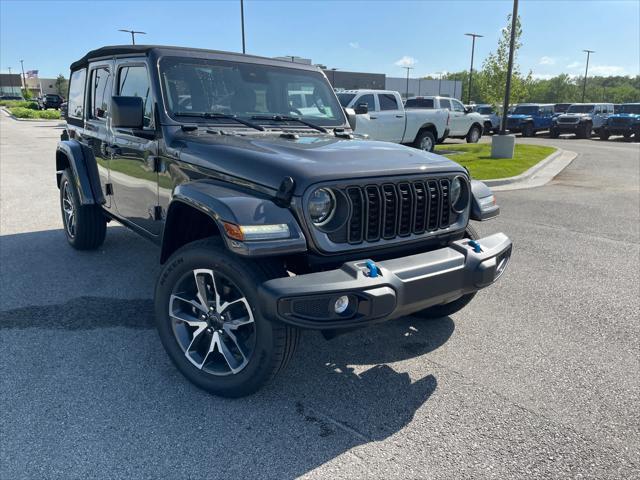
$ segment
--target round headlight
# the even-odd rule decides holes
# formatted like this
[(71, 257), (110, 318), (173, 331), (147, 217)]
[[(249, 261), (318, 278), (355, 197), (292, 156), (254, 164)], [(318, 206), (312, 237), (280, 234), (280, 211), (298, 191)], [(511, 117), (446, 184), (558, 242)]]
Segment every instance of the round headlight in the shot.
[(329, 221), (333, 215), (336, 203), (334, 194), (330, 189), (321, 188), (314, 191), (311, 195), (308, 202), (308, 213), (314, 225), (322, 225)]
[(462, 177), (458, 176), (452, 180), (450, 190), (450, 200), (451, 206), (453, 210), (459, 213), (463, 211), (466, 207), (468, 202), (468, 183)]

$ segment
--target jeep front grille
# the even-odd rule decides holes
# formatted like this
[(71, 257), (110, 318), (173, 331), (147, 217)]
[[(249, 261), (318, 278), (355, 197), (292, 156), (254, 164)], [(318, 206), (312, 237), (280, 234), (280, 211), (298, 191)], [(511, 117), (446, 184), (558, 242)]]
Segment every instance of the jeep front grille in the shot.
[(450, 179), (429, 179), (414, 181), (403, 181), (395, 183), (385, 183), (378, 185), (350, 186), (343, 190), (350, 205), (350, 214), (346, 223), (346, 235), (335, 234), (330, 236), (334, 242), (356, 244), (366, 241), (373, 242), (383, 239), (388, 240), (413, 234), (421, 234), (449, 227), (450, 217), (449, 191)]

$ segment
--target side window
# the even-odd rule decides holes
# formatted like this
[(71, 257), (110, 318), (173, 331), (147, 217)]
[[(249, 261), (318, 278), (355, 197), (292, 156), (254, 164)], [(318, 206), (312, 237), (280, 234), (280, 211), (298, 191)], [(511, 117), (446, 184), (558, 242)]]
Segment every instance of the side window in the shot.
[(360, 96), (356, 101), (354, 105), (357, 106), (363, 104), (367, 104), (368, 110), (371, 111), (375, 111), (375, 103), (373, 94), (367, 94)]
[(449, 99), (440, 99), (440, 108), (444, 109), (451, 110), (451, 103)]
[(105, 67), (99, 67), (91, 71), (90, 94), (90, 105), (91, 109), (89, 117), (94, 119), (105, 120), (108, 113), (110, 101), (112, 85), (112, 79), (109, 69)]
[(122, 96), (135, 96), (143, 98), (144, 112), (144, 127), (151, 127), (153, 123), (153, 110), (149, 79), (147, 74), (147, 70), (145, 66), (126, 66), (119, 69), (118, 78), (118, 94)]
[(451, 102), (453, 106), (453, 110), (456, 111), (460, 112), (464, 112), (464, 106), (459, 102), (455, 100), (451, 100)]
[(398, 104), (396, 98), (393, 94), (378, 94), (378, 99), (380, 106), (380, 111), (389, 110), (399, 110)]
[(85, 95), (86, 73), (86, 69), (82, 69), (76, 71), (71, 74), (69, 87), (68, 112), (67, 116), (71, 118), (82, 119), (84, 112)]

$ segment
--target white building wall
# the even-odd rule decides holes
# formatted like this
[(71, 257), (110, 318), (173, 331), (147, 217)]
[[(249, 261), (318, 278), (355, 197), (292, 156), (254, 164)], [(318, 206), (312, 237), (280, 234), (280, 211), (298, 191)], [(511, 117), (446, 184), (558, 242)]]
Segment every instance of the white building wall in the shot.
[[(462, 82), (451, 80), (432, 80), (409, 78), (408, 97), (419, 96), (433, 96), (435, 95), (446, 96), (460, 99), (462, 92)], [(386, 77), (385, 88), (388, 90), (398, 91), (404, 99), (406, 98), (407, 84), (407, 79), (400, 77)]]

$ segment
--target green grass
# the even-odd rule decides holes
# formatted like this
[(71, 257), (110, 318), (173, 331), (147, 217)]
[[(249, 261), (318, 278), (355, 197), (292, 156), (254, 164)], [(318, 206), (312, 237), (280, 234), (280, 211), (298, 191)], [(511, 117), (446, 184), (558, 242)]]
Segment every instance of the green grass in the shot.
[(553, 147), (523, 144), (516, 144), (513, 159), (491, 159), (491, 144), (467, 144), (465, 145), (438, 145), (435, 152), (444, 156), (468, 168), (472, 177), (479, 180), (505, 178), (519, 175), (544, 159), (557, 149)]
[(36, 119), (61, 119), (60, 111), (51, 109), (47, 110), (35, 110), (28, 108), (17, 106), (8, 108), (11, 114), (17, 118)]

